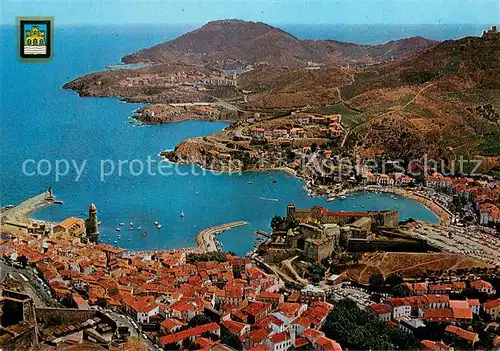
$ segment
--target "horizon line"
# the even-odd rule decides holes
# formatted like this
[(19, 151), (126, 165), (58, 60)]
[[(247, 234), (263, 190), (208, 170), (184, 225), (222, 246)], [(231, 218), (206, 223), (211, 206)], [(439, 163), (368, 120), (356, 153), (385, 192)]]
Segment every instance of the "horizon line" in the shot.
[[(470, 26), (474, 25), (481, 26), (499, 25), (496, 23), (420, 23), (416, 24), (400, 23), (312, 23), (290, 22), (277, 23), (258, 21), (241, 20), (246, 22), (261, 23), (273, 26), (286, 25), (302, 25), (306, 26), (313, 25), (320, 25), (335, 26), (339, 25), (348, 26), (440, 26), (451, 25), (455, 26), (466, 25)], [(229, 19), (222, 19), (218, 20), (213, 20), (202, 23), (196, 23), (194, 22), (190, 23), (186, 22), (170, 23), (156, 23), (138, 22), (116, 23), (117, 22), (109, 23), (98, 23), (94, 22), (90, 23), (81, 22), (67, 23), (60, 25), (62, 27), (81, 26), (79, 25), (92, 26), (124, 26), (137, 25), (160, 26), (178, 26), (183, 25), (198, 26), (202, 26), (212, 22), (224, 20), (231, 20)], [(16, 26), (16, 23), (0, 23), (0, 26)], [(55, 19), (53, 24), (57, 24), (57, 20)], [(35, 18), (36, 16), (31, 16)]]

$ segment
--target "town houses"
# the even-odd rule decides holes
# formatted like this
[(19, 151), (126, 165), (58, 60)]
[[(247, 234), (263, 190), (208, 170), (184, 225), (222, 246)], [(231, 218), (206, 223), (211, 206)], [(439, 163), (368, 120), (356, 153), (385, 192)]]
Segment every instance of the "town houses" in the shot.
[(341, 124), (341, 115), (336, 115), (316, 116), (311, 114), (299, 113), (292, 113), (291, 120), (285, 121), (281, 124), (266, 122), (256, 123), (246, 130), (245, 134), (253, 138), (262, 139), (267, 139), (268, 143), (280, 139), (288, 139), (296, 141), (305, 139), (324, 138), (338, 138), (345, 134), (345, 130)]
[[(365, 308), (373, 317), (385, 323), (397, 326), (405, 332), (420, 336), (428, 334), (428, 331), (436, 327), (445, 328), (439, 339), (431, 340), (427, 339), (421, 340), (421, 347), (427, 350), (450, 350), (454, 348), (470, 348), (480, 340), (478, 330), (474, 325), (484, 318), (483, 325), (487, 325), (489, 321), (496, 321), (500, 316), (500, 299), (494, 297), (496, 292), (491, 283), (482, 279), (477, 279), (469, 281), (459, 281), (436, 284), (424, 282), (416, 283), (401, 283), (410, 295), (406, 297), (387, 297), (379, 303), (371, 303)], [(477, 298), (463, 297), (459, 299), (463, 294), (475, 294), (481, 296), (482, 302)], [(494, 338), (494, 333), (489, 335)]]
[[(29, 235), (4, 243), (19, 255), (25, 256), (49, 290), (52, 298), (69, 307), (85, 310), (98, 306), (129, 317), (143, 331), (146, 337), (166, 350), (174, 344), (185, 347), (187, 343), (203, 345), (219, 343), (222, 337), (233, 336), (247, 349), (258, 348), (280, 351), (298, 347), (328, 350), (334, 345), (336, 350), (341, 350), (340, 344), (319, 332), (333, 306), (325, 301), (325, 292), (320, 288), (308, 286), (297, 296), (288, 296), (281, 292), (278, 278), (264, 271), (249, 259), (220, 253), (217, 260), (203, 257), (197, 249), (150, 252), (131, 252), (105, 244), (98, 244), (82, 241), (77, 232), (62, 230), (53, 233), (48, 239)], [(43, 240), (48, 242), (45, 252), (40, 253)]]

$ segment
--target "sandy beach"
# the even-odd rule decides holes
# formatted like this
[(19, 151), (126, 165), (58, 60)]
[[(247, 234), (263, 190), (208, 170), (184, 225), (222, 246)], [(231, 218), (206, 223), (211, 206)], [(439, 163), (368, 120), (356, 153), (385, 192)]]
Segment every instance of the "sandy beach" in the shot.
[(452, 214), (445, 208), (435, 202), (431, 199), (427, 197), (413, 192), (403, 188), (391, 187), (372, 187), (367, 186), (366, 189), (355, 189), (348, 192), (367, 191), (379, 191), (383, 192), (390, 193), (401, 196), (419, 202), (431, 210), (439, 219), (441, 225), (447, 226), (451, 225), (452, 219)]

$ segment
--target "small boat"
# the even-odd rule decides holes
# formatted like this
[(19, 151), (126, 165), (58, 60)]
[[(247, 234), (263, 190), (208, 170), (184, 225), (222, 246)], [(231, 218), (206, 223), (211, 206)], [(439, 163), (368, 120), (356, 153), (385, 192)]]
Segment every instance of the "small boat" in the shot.
[(141, 230), (142, 227), (140, 225), (137, 229), (137, 230)]
[(124, 223), (122, 222), (118, 224), (121, 226), (124, 226)]
[(144, 232), (140, 235), (145, 236), (147, 235), (147, 232)]
[(133, 227), (129, 227), (129, 231), (133, 231), (135, 229)]
[(158, 221), (154, 221), (154, 224), (157, 225), (159, 224)]
[(131, 238), (129, 238), (128, 241), (131, 241)]
[(115, 228), (115, 231), (119, 232), (121, 229), (119, 228)]
[(248, 184), (253, 184), (253, 182), (252, 181), (248, 181)]
[(118, 243), (115, 239), (114, 243), (117, 244)]
[(159, 230), (161, 228), (161, 224), (158, 224), (157, 227)]
[(182, 211), (181, 210), (180, 217), (184, 217), (184, 212)]
[(277, 181), (278, 180), (274, 179), (273, 178), (272, 183), (277, 183)]
[(133, 222), (130, 222), (129, 225), (130, 226), (132, 227), (134, 224)]
[(63, 202), (63, 201), (58, 200), (54, 200), (53, 203), (56, 204), (61, 204), (62, 206)]
[(195, 195), (199, 195), (198, 190), (197, 192), (196, 190)]

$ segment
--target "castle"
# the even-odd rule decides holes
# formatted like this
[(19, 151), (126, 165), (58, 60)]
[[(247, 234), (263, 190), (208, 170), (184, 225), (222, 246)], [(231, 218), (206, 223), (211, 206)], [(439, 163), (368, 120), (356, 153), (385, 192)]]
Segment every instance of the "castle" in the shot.
[(270, 242), (266, 244), (266, 262), (277, 262), (298, 254), (304, 259), (314, 262), (320, 262), (334, 253), (335, 249), (341, 246), (350, 251), (372, 251), (376, 250), (399, 251), (424, 251), (427, 247), (425, 240), (421, 240), (409, 236), (398, 229), (399, 221), (399, 214), (397, 210), (389, 211), (375, 211), (355, 212), (331, 211), (319, 206), (314, 206), (310, 209), (296, 209), (294, 205), (287, 205), (285, 227), (274, 229)]
[(484, 38), (493, 38), (498, 37), (500, 36), (500, 32), (498, 32), (497, 27), (498, 26), (492, 26), (491, 29), (486, 30), (488, 31), (483, 31), (482, 36)]
[(25, 41), (24, 45), (27, 46), (44, 46), (46, 45), (45, 36), (45, 31), (43, 30), (39, 30), (39, 26), (33, 26), (32, 25), (31, 30), (25, 30)]

